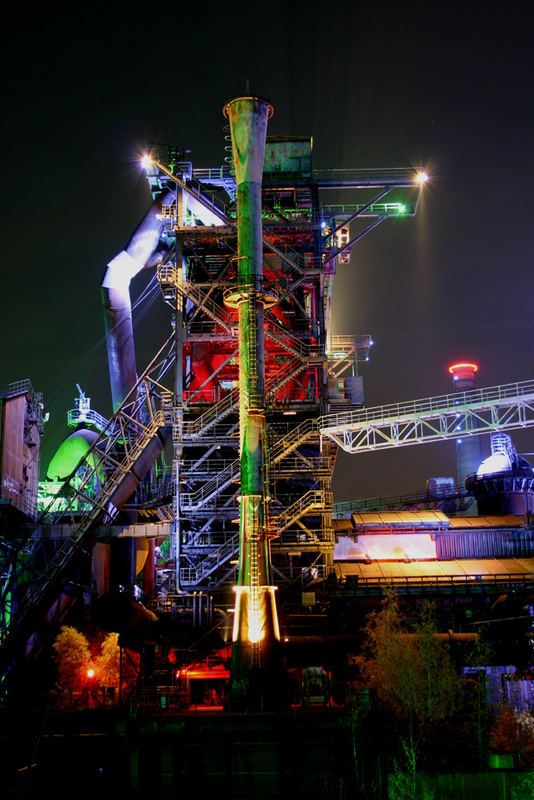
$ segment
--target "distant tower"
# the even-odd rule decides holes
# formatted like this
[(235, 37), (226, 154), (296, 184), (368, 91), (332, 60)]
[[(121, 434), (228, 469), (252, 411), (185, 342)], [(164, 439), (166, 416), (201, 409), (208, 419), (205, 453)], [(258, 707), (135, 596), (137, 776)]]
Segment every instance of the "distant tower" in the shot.
[[(457, 462), (458, 484), (464, 489), (467, 477), (476, 473), (482, 460), (481, 436), (461, 435), (465, 428), (465, 418), (459, 414), (456, 429), (458, 433), (457, 444)], [(461, 362), (449, 366), (449, 372), (453, 378), (454, 393), (468, 392), (475, 389), (475, 375), (479, 368), (476, 363)], [(467, 509), (468, 513), (476, 513), (476, 502)]]

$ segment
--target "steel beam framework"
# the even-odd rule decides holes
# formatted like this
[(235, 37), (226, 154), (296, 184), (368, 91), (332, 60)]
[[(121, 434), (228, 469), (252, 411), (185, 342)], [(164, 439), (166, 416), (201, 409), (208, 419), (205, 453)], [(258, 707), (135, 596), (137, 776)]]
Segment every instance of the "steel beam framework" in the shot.
[(499, 431), (530, 427), (534, 425), (534, 380), (520, 382), (418, 400), (323, 416), (317, 422), (321, 435), (329, 437), (348, 453), (356, 453), (438, 441)]

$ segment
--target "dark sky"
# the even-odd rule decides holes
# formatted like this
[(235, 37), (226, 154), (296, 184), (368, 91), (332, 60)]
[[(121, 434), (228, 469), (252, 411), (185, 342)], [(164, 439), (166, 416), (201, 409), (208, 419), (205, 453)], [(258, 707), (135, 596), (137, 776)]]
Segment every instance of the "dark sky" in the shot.
[[(123, 248), (151, 199), (135, 159), (144, 143), (153, 140), (189, 146), (196, 166), (219, 166), (224, 156), (222, 105), (247, 88), (270, 99), (276, 109), (268, 133), (314, 135), (314, 167), (391, 167), (424, 164), (432, 176), (417, 218), (386, 222), (353, 249), (351, 263), (338, 271), (333, 310), (335, 333), (371, 333), (376, 342), (370, 363), (363, 368), (368, 406), (449, 392), (451, 384), (445, 367), (455, 359), (474, 359), (480, 363), (479, 386), (530, 379), (533, 326), (531, 289), (533, 185), (533, 28), (526, 3), (460, 2), (236, 2), (121, 4), (20, 3), (2, 29), (2, 202), (1, 383), (29, 377), (51, 413), (43, 444), (47, 460), (66, 433), (66, 415), (80, 382), (98, 410), (107, 415), (110, 409), (99, 287), (106, 263)], [(427, 476), (455, 474), (454, 444), (444, 443), (339, 459), (334, 484), (337, 499), (422, 489)], [(156, 347), (150, 332), (168, 330), (167, 308), (158, 299), (135, 328), (141, 369)], [(520, 452), (534, 451), (534, 433), (513, 435)]]

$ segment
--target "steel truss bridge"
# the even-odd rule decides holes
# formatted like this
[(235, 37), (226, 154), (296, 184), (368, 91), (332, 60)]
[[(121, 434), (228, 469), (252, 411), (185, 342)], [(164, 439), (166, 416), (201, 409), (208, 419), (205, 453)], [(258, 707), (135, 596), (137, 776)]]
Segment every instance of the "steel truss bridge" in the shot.
[(534, 425), (534, 379), (495, 387), (483, 388), (400, 403), (325, 415), (318, 419), (317, 424), (320, 434), (329, 437), (348, 453), (359, 453), (410, 445), (427, 443), (486, 433), (530, 427)]
[[(164, 299), (180, 322), (110, 420), (101, 419), (99, 434), (87, 455), (82, 475), (75, 469), (42, 516), (51, 525), (69, 520), (70, 529), (51, 557), (30, 525), (7, 559), (6, 578), (0, 587), (0, 639), (6, 631), (0, 668), (11, 664), (9, 645), (27, 643), (64, 587), (65, 577), (87, 556), (95, 529), (102, 525), (111, 528), (118, 512), (142, 484), (145, 475), (166, 448), (173, 449), (172, 481), (173, 503), (161, 502), (162, 524), (175, 520), (174, 542), (183, 541), (175, 566), (183, 588), (196, 590), (217, 575), (219, 584), (236, 572), (232, 562), (239, 545), (235, 519), (238, 495), (239, 393), (235, 378), (237, 322), (225, 304), (225, 290), (234, 290), (235, 235), (233, 215), (212, 190), (225, 190), (232, 201), (236, 185), (228, 171), (174, 175), (157, 162), (148, 176), (153, 194), (175, 191), (174, 204), (160, 208), (166, 254), (156, 271)], [(268, 462), (273, 500), (266, 523), (281, 569), (290, 555), (327, 572), (332, 567), (334, 543), (331, 483), (337, 445), (351, 454), (534, 425), (534, 381), (367, 409), (322, 413), (336, 403), (350, 407), (352, 399), (330, 394), (323, 375), (337, 382), (368, 356), (371, 337), (336, 337), (330, 333), (331, 302), (336, 263), (348, 264), (351, 247), (387, 218), (416, 214), (420, 191), (411, 169), (314, 172), (290, 175), (282, 182), (279, 172), (264, 175), (264, 257), (266, 271), (288, 313), (279, 318), (268, 311), (265, 320), (267, 362), (266, 395), (270, 404)], [(194, 347), (209, 345), (217, 361), (205, 364), (207, 377), (193, 386), (187, 361)], [(342, 207), (326, 205), (318, 193), (334, 189), (366, 190), (366, 200)], [(38, 555), (26, 595), (18, 608), (11, 608), (12, 588), (29, 567), (22, 557), (24, 550)], [(184, 391), (176, 391), (176, 373), (184, 378)], [(362, 227), (350, 233), (352, 222), (362, 222)], [(185, 363), (177, 367), (177, 352)], [(184, 214), (184, 197), (190, 214)]]

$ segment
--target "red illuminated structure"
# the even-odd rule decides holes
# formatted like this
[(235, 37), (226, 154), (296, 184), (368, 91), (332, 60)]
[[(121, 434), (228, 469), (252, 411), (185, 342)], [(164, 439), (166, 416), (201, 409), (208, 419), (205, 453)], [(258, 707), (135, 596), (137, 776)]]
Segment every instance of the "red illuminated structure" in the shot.
[[(458, 484), (463, 490), (467, 478), (476, 473), (482, 459), (482, 446), (481, 437), (477, 435), (469, 435), (469, 431), (466, 426), (465, 418), (459, 414), (456, 429), (458, 436), (456, 443), (457, 453), (457, 476)], [(475, 390), (475, 376), (480, 368), (475, 362), (461, 361), (450, 365), (448, 369), (453, 379), (454, 393), (468, 393)], [(468, 513), (477, 514), (475, 501), (468, 509)]]
[[(141, 565), (156, 575), (155, 592), (164, 587), (173, 596), (227, 596), (238, 582), (238, 566), (242, 553), (239, 518), (246, 504), (253, 531), (246, 544), (260, 542), (265, 576), (271, 568), (272, 584), (259, 574), (250, 581), (273, 595), (275, 585), (312, 582), (333, 573), (332, 478), (338, 444), (319, 432), (318, 419), (329, 412), (356, 409), (364, 404), (359, 364), (368, 360), (372, 336), (333, 334), (331, 325), (333, 285), (337, 267), (348, 269), (352, 246), (386, 219), (415, 215), (422, 185), (411, 168), (387, 170), (314, 170), (312, 163), (312, 137), (267, 136), (261, 175), (252, 201), (261, 223), (254, 287), (242, 285), (248, 256), (239, 243), (239, 183), (233, 165), (196, 169), (177, 148), (155, 147), (143, 162), (153, 202), (125, 249), (110, 261), (102, 284), (114, 415), (103, 423), (84, 459), (69, 475), (46, 512), (47, 523), (68, 522), (69, 530), (39, 573), (10, 630), (9, 644), (22, 645), (57, 597), (65, 576), (88, 566), (84, 556), (104, 529), (91, 569), (102, 569), (102, 575), (80, 575), (80, 583), (105, 586), (119, 551), (126, 553), (117, 583), (133, 593)], [(165, 304), (170, 307), (169, 336), (142, 373), (136, 362), (131, 323), (130, 282), (142, 269), (155, 268)], [(244, 430), (260, 430), (261, 467), (244, 495), (252, 499), (242, 504)], [(143, 537), (163, 545), (156, 565), (154, 547), (140, 547)], [(158, 533), (133, 528), (148, 519), (158, 524)], [(240, 314), (254, 292), (255, 313)], [(344, 204), (333, 203), (332, 193), (343, 191)], [(116, 540), (108, 535), (112, 526), (122, 526)], [(259, 539), (254, 526), (261, 520)]]
[(473, 385), (468, 388), (474, 388), (474, 377), (479, 368), (476, 363), (464, 362), (460, 362), (449, 366), (448, 371), (453, 377), (453, 381), (473, 381)]

